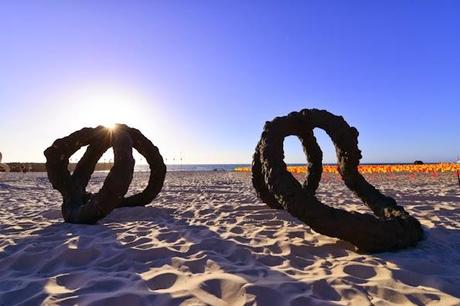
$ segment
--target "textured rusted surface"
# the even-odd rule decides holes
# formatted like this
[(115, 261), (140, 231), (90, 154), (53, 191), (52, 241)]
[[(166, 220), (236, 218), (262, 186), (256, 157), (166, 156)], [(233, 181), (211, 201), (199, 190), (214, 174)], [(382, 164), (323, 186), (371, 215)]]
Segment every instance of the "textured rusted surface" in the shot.
[[(361, 152), (358, 148), (358, 132), (355, 127), (350, 127), (341, 116), (336, 116), (324, 110), (310, 109), (305, 109), (299, 112), (293, 112), (283, 117), (278, 117), (271, 121), (266, 123), (260, 140), (256, 148), (253, 160), (252, 173), (252, 182), (260, 198), (272, 208), (284, 209), (310, 226), (319, 233), (349, 241), (365, 252), (377, 252), (400, 249), (415, 245), (423, 236), (423, 231), (419, 222), (408, 214), (393, 198), (383, 195), (360, 174), (357, 167), (361, 158)], [(322, 203), (314, 195), (321, 179), (322, 167), (322, 153), (313, 134), (313, 128), (321, 128), (330, 136), (336, 149), (339, 172), (347, 187), (355, 193), (373, 212), (375, 216), (333, 208)], [(292, 135), (297, 136), (301, 141), (308, 160), (308, 173), (305, 183), (301, 184), (287, 171), (284, 156), (283, 144), (284, 138)]]
[[(63, 197), (62, 214), (66, 222), (92, 224), (109, 214), (115, 207), (145, 205), (151, 202), (160, 191), (163, 185), (166, 169), (158, 149), (138, 130), (119, 124), (113, 130), (100, 126), (93, 128), (84, 128), (54, 142), (52, 146), (46, 149), (44, 153), (47, 159), (46, 166), (49, 179), (53, 187), (59, 191)], [(133, 147), (145, 157), (150, 166), (151, 173), (147, 187), (140, 193), (124, 198), (132, 179), (134, 167), (134, 160), (131, 153)], [(100, 191), (94, 194), (86, 192), (86, 187), (98, 161), (105, 151), (113, 146), (114, 156), (114, 163)], [(69, 157), (83, 146), (89, 146), (71, 175), (68, 169)]]
[(166, 166), (160, 153), (157, 147), (138, 130), (133, 128), (129, 128), (128, 132), (133, 142), (133, 147), (142, 155), (143, 155), (150, 167), (150, 174), (148, 183), (145, 189), (141, 193), (135, 194), (123, 199), (117, 207), (128, 206), (143, 206), (150, 203), (158, 194), (162, 189), (166, 173)]

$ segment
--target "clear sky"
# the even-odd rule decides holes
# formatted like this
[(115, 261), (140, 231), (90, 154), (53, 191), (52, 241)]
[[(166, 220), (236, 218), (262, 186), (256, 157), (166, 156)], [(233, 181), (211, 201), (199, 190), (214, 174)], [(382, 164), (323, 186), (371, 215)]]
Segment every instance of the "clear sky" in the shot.
[[(265, 121), (304, 108), (320, 108), (341, 115), (360, 131), (359, 140), (364, 162), (411, 162), (417, 159), (428, 161), (454, 161), (460, 152), (460, 1), (105, 1), (0, 1), (0, 148), (4, 161), (44, 161), (43, 151), (54, 140), (82, 127), (113, 122), (123, 122), (138, 128), (157, 145), (168, 162), (181, 156), (184, 163), (249, 163)], [(290, 137), (285, 143), (288, 162), (303, 162), (305, 158), (298, 142)], [(319, 130), (318, 136), (325, 155), (325, 162), (335, 162), (335, 154), (329, 139)]]

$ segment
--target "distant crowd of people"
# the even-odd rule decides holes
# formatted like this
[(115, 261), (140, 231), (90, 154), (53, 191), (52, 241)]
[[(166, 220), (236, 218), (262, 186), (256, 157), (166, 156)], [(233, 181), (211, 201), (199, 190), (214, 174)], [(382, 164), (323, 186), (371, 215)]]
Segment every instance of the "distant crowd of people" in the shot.
[(2, 158), (3, 156), (1, 152), (0, 153), (0, 172), (11, 172), (9, 171), (17, 172), (21, 172), (26, 173), (32, 171), (32, 166), (31, 164), (13, 163), (15, 164), (11, 166), (5, 163), (2, 163)]

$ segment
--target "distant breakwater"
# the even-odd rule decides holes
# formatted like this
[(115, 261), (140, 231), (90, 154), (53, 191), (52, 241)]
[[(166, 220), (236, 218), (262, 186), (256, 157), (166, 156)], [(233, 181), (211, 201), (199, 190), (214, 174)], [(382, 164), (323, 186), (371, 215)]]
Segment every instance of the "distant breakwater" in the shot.
[[(10, 172), (46, 172), (46, 168), (45, 163), (33, 163), (27, 162), (23, 163), (19, 162), (12, 162), (10, 163), (6, 163), (9, 167)], [(113, 164), (114, 163), (97, 163), (95, 171), (106, 171), (110, 170)], [(69, 171), (73, 171), (75, 169), (76, 163), (69, 163), (68, 167)], [(1, 169), (0, 167), (0, 171), (2, 171)]]

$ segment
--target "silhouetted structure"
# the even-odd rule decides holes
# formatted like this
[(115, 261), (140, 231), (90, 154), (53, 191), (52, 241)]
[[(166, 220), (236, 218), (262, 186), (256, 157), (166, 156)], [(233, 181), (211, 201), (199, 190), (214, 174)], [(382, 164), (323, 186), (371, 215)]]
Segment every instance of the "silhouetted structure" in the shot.
[[(260, 198), (272, 208), (284, 209), (310, 226), (319, 233), (349, 241), (358, 247), (361, 251), (376, 252), (400, 249), (415, 245), (424, 235), (420, 223), (412, 217), (392, 198), (384, 195), (367, 182), (363, 176), (359, 173), (357, 167), (361, 158), (361, 152), (358, 148), (358, 132), (356, 128), (349, 126), (341, 116), (336, 116), (324, 110), (310, 109), (305, 109), (299, 112), (293, 112), (283, 117), (277, 117), (271, 121), (266, 123), (253, 158), (252, 175), (252, 182)], [(353, 191), (373, 212), (377, 218), (369, 214), (362, 214), (333, 208), (322, 203), (315, 197), (315, 192), (319, 184), (322, 172), (322, 152), (313, 133), (313, 128), (321, 128), (330, 136), (335, 146), (338, 160), (338, 170), (347, 187)], [(295, 135), (300, 139), (308, 160), (308, 174), (305, 182), (301, 185), (287, 170), (284, 160), (283, 139), (291, 135)]]
[[(46, 149), (44, 153), (47, 159), (46, 166), (48, 177), (53, 187), (59, 191), (63, 197), (62, 211), (65, 222), (93, 224), (111, 212), (114, 208), (126, 206), (142, 206), (151, 202), (161, 190), (165, 177), (166, 167), (158, 150), (139, 130), (131, 128), (125, 125), (118, 124), (114, 129), (108, 129), (102, 126), (94, 128), (84, 128), (54, 142), (52, 146)], [(142, 192), (126, 198), (124, 197), (132, 180), (134, 165), (132, 154), (133, 147), (146, 158), (151, 170), (148, 185)], [(114, 155), (114, 163), (102, 187), (98, 193), (93, 194), (86, 192), (86, 187), (99, 159), (109, 147), (113, 147)], [(86, 144), (89, 146), (71, 175), (68, 169), (69, 157)]]
[[(21, 162), (12, 162), (8, 163), (2, 164), (8, 166), (10, 170), (10, 172), (23, 172), (24, 167), (27, 167), (29, 172), (46, 172), (46, 165), (45, 163)], [(95, 167), (95, 171), (109, 171), (113, 165), (113, 163), (97, 163)], [(68, 166), (68, 170), (73, 172), (76, 166), (76, 163), (69, 163)]]
[(10, 171), (10, 167), (6, 164), (2, 164), (2, 154), (0, 151), (0, 172), (8, 172)]

